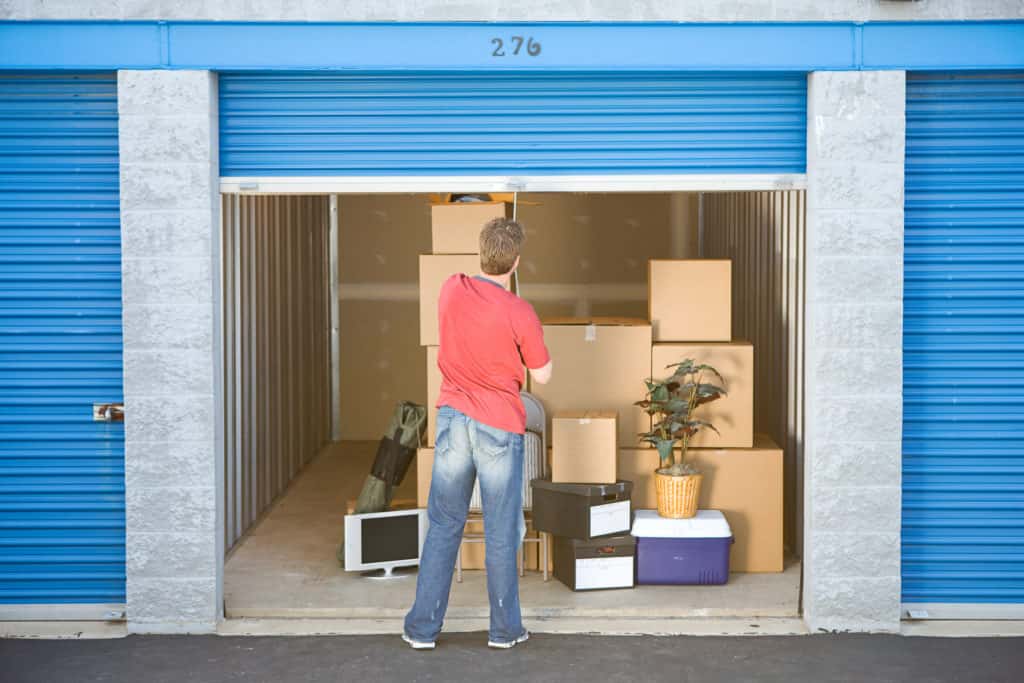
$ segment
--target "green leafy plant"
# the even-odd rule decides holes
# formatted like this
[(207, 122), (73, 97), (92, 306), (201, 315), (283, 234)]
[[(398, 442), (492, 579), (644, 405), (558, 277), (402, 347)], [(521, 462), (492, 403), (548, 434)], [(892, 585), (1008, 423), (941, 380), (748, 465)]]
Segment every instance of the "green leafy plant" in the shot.
[[(654, 419), (651, 431), (639, 434), (640, 440), (652, 445), (658, 450), (660, 461), (659, 473), (675, 476), (698, 474), (697, 470), (685, 460), (690, 441), (701, 429), (706, 428), (719, 432), (710, 422), (693, 417), (694, 413), (698, 407), (716, 400), (726, 394), (725, 388), (703, 381), (706, 372), (724, 382), (724, 378), (714, 367), (688, 359), (665, 367), (674, 371), (672, 375), (662, 380), (651, 378), (646, 381), (647, 392), (645, 399), (635, 403)], [(677, 443), (680, 447), (678, 460), (675, 455)]]

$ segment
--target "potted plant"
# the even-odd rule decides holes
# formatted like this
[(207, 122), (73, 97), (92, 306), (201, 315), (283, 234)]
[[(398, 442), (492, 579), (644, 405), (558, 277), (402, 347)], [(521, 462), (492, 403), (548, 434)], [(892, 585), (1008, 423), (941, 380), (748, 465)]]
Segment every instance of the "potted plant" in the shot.
[[(651, 378), (646, 381), (647, 393), (644, 400), (636, 402), (653, 419), (652, 430), (639, 434), (640, 440), (654, 446), (659, 452), (659, 467), (655, 473), (658, 514), (664, 517), (677, 518), (693, 517), (696, 513), (702, 476), (686, 459), (689, 441), (700, 429), (707, 428), (718, 432), (711, 423), (694, 417), (695, 410), (700, 406), (715, 400), (727, 393), (722, 387), (703, 381), (706, 372), (724, 382), (724, 378), (712, 367), (687, 358), (682, 362), (665, 367), (674, 370), (672, 375), (662, 380)], [(678, 460), (675, 455), (677, 443), (679, 447)]]

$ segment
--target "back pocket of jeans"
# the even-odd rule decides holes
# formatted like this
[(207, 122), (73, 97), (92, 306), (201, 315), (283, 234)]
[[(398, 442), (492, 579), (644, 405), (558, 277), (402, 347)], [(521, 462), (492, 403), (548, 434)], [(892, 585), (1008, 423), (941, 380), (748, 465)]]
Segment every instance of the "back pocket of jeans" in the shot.
[(477, 447), (484, 453), (490, 456), (500, 456), (508, 449), (512, 433), (479, 423), (477, 425)]

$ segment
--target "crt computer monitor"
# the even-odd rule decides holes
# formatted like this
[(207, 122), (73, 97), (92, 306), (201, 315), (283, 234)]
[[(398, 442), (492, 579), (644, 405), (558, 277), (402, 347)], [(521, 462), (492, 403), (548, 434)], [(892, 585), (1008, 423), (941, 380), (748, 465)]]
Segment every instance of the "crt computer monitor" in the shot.
[(390, 576), (393, 568), (418, 566), (428, 527), (428, 519), (425, 508), (374, 513), (345, 515), (345, 571), (385, 570), (385, 576)]

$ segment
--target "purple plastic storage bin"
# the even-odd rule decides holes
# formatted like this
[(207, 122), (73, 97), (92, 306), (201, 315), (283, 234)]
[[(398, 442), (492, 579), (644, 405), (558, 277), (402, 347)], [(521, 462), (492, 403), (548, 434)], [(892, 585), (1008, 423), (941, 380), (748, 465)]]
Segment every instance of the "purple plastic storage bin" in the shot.
[(637, 584), (706, 585), (718, 585), (727, 583), (729, 574), (729, 554), (733, 539), (727, 522), (720, 511), (700, 510), (694, 518), (677, 520), (659, 517), (655, 510), (638, 510), (631, 535), (636, 537)]

